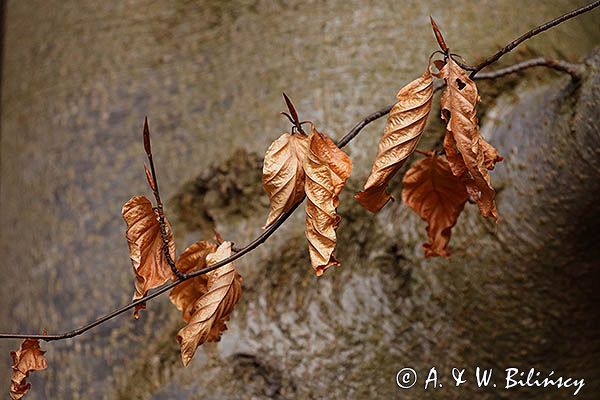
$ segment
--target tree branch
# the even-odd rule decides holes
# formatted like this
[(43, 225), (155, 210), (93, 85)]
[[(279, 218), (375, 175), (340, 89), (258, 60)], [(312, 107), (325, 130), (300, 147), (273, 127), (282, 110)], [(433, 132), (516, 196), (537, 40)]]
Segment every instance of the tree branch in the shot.
[(494, 54), (474, 67), (470, 75), (472, 79), (479, 71), (500, 59), (505, 54), (511, 51), (523, 42), (538, 34), (547, 30), (563, 22), (589, 11), (599, 6), (600, 6), (600, 0), (598, 0), (565, 14), (539, 26), (527, 32), (511, 42)]
[[(103, 316), (88, 324), (74, 330), (60, 334), (12, 334), (0, 333), (0, 339), (39, 339), (47, 342), (66, 339), (80, 335), (93, 328), (121, 314), (170, 290), (186, 280), (208, 273), (234, 261), (249, 253), (266, 241), (293, 213), (300, 205), (304, 201), (304, 197), (288, 211), (281, 215), (278, 219), (251, 242), (227, 258), (207, 267), (189, 274), (183, 274), (175, 268), (173, 272), (177, 274), (179, 279), (160, 288), (155, 291), (112, 312)], [(472, 70), (471, 77), (482, 79), (492, 79), (535, 66), (547, 66), (567, 73), (580, 75), (580, 67), (566, 62), (546, 59), (534, 59), (492, 72), (478, 75), (480, 70), (495, 62), (503, 55), (509, 52), (525, 40), (562, 22), (591, 10), (600, 4), (599, 0), (573, 11), (531, 30), (512, 42), (477, 66), (464, 68)], [(388, 114), (394, 103), (370, 114), (359, 122), (345, 135), (337, 143), (338, 147), (342, 148), (350, 142), (370, 123)], [(144, 143), (149, 159), (154, 186), (153, 191), (157, 200), (159, 215), (162, 211), (162, 204), (160, 200), (154, 167), (151, 155), (149, 137), (144, 134)], [(167, 246), (166, 255), (172, 270), (175, 264), (168, 253)], [(164, 214), (161, 222), (164, 224)]]

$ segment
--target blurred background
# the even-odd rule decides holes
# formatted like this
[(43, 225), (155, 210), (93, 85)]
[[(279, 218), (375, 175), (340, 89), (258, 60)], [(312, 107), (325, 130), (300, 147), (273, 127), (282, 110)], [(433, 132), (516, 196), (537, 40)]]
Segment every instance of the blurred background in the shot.
[[(437, 48), (428, 17), (434, 16), (452, 49), (473, 65), (531, 28), (586, 3), (568, 0), (436, 1), (282, 1), (16, 0), (2, 2), (0, 181), (0, 332), (56, 333), (71, 330), (130, 301), (134, 281), (119, 210), (132, 195), (150, 195), (144, 176), (141, 132), (144, 116), (149, 118), (160, 186), (179, 252), (198, 239), (210, 239), (214, 227), (240, 247), (260, 233), (268, 211), (268, 199), (260, 184), (262, 157), (269, 143), (291, 127), (277, 112), (284, 109), (281, 92), (291, 95), (300, 115), (334, 138), (339, 138), (364, 116), (392, 102), (399, 88), (422, 73), (430, 53)], [(409, 366), (422, 373), (435, 365), (445, 386), (434, 393), (439, 398), (569, 398), (571, 389), (478, 389), (473, 385), (451, 388), (450, 368), (527, 368), (587, 379), (578, 397), (592, 399), (600, 392), (599, 278), (600, 166), (598, 55), (593, 49), (600, 44), (600, 10), (595, 10), (526, 42), (489, 70), (541, 55), (584, 64), (586, 77), (576, 85), (565, 75), (539, 68), (514, 76), (480, 84), (482, 132), (506, 159), (492, 172), (501, 220), (498, 226), (479, 217), (475, 205), (468, 205), (453, 232), (451, 260), (424, 258), (425, 224), (398, 200), (374, 217), (351, 199), (368, 174), (385, 121), (373, 122), (346, 148), (355, 168), (341, 199), (338, 255), (343, 265), (316, 279), (310, 267), (301, 209), (266, 244), (236, 264), (245, 281), (243, 295), (220, 343), (202, 346), (188, 368), (182, 367), (175, 335), (184, 322), (165, 296), (151, 302), (139, 322), (126, 313), (75, 339), (43, 344), (50, 368), (33, 376), (29, 399), (313, 399), (431, 398), (421, 386), (402, 392), (394, 382), (398, 370)], [(0, 341), (0, 392), (7, 393), (10, 380), (10, 350), (18, 349), (19, 341)], [(434, 107), (421, 149), (433, 148), (445, 132)], [(401, 178), (390, 189), (399, 198)]]

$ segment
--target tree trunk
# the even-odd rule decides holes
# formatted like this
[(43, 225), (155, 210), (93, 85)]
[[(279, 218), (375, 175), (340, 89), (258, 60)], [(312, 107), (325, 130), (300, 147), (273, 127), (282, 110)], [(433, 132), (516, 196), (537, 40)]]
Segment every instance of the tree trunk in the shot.
[[(289, 124), (276, 113), (284, 107), (280, 95), (284, 89), (295, 102), (302, 119), (309, 119), (333, 137), (339, 137), (363, 116), (390, 102), (398, 89), (423, 71), (427, 57), (435, 48), (427, 17), (434, 15), (452, 49), (473, 63), (532, 27), (576, 7), (571, 1), (539, 2), (502, 1), (485, 8), (478, 2), (420, 2), (371, 4), (338, 0), (320, 3), (136, 1), (74, 2), (6, 2), (2, 93), (0, 197), (1, 270), (5, 291), (0, 300), (0, 331), (65, 332), (129, 301), (134, 289), (119, 207), (133, 195), (148, 193), (142, 168), (141, 130), (144, 114), (149, 117), (160, 184), (174, 228), (179, 253), (194, 240), (209, 238), (214, 227), (241, 246), (258, 234), (267, 214), (267, 198), (260, 185), (262, 154)], [(451, 260), (423, 259), (425, 224), (398, 200), (373, 217), (352, 199), (368, 172), (384, 122), (373, 123), (348, 148), (355, 172), (341, 198), (338, 254), (343, 266), (316, 279), (309, 265), (301, 209), (263, 246), (237, 263), (244, 280), (244, 291), (221, 342), (201, 348), (189, 368), (181, 367), (175, 335), (183, 321), (165, 297), (150, 303), (140, 322), (124, 315), (76, 339), (41, 345), (48, 353), (49, 370), (34, 375), (30, 399), (394, 398), (430, 398), (433, 390), (443, 398), (571, 397), (573, 389), (531, 388), (505, 390), (501, 373), (510, 366), (587, 379), (578, 398), (594, 398), (599, 391), (600, 351), (598, 319), (600, 191), (599, 76), (600, 57), (597, 52), (587, 60), (585, 81), (576, 86), (565, 77), (539, 70), (481, 86), (483, 132), (505, 158), (491, 175), (499, 193), (500, 225), (483, 220), (470, 204), (453, 232)], [(589, 52), (599, 39), (596, 11), (528, 41), (527, 49), (507, 57), (513, 61), (536, 55), (557, 56), (575, 60)], [(497, 388), (477, 389), (472, 372), (476, 366), (495, 369)], [(396, 373), (406, 366), (419, 371), (419, 384), (404, 392), (396, 385)], [(433, 110), (423, 147), (432, 146), (444, 130)], [(432, 365), (438, 370), (443, 388), (423, 390), (424, 379)], [(468, 383), (455, 389), (450, 374), (452, 367), (467, 368)], [(9, 382), (9, 357), (0, 366), (0, 382)], [(0, 342), (1, 355), (18, 346), (16, 342)], [(398, 199), (401, 180), (398, 176), (392, 189)]]

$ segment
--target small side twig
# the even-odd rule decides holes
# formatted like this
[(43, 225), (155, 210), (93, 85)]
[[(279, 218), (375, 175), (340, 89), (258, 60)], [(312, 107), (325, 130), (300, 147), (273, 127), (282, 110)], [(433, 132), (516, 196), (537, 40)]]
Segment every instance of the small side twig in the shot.
[(553, 69), (557, 71), (569, 74), (573, 80), (578, 80), (582, 79), (584, 67), (579, 64), (570, 63), (566, 61), (540, 57), (515, 64), (511, 66), (493, 71), (479, 73), (473, 78), (478, 80), (495, 79), (503, 76), (521, 71), (529, 68), (541, 66)]
[(162, 243), (162, 247), (163, 253), (172, 271), (178, 279), (185, 279), (185, 273), (183, 273), (177, 268), (175, 263), (170, 254), (169, 241), (165, 219), (163, 204), (160, 197), (159, 188), (151, 148), (150, 134), (147, 117), (145, 117), (143, 132), (144, 148), (149, 162), (151, 175), (148, 179), (156, 201), (156, 210), (158, 214), (158, 219), (160, 228)]
[[(534, 67), (545, 67), (569, 74), (574, 81), (580, 80), (583, 76), (584, 66), (579, 64), (570, 63), (566, 61), (540, 57), (522, 62), (503, 68), (494, 71), (482, 72), (473, 77), (474, 80), (490, 80), (500, 78), (510, 74), (519, 72), (526, 69)], [(442, 81), (438, 81), (434, 86), (434, 94), (445, 87), (445, 83)], [(468, 70), (468, 68), (464, 68), (462, 64), (452, 58), (462, 68)], [(463, 63), (465, 65), (470, 68), (474, 68), (467, 65)]]

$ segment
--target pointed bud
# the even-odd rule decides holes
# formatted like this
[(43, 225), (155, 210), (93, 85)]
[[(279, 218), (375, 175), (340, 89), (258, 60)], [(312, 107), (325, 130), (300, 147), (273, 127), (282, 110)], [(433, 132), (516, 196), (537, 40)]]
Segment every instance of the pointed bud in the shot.
[(438, 44), (443, 52), (446, 53), (448, 52), (448, 48), (446, 44), (442, 34), (433, 18), (430, 15), (430, 21)]
[(287, 93), (283, 93), (283, 96), (290, 113), (290, 114), (296, 125), (299, 125), (299, 118), (295, 108), (293, 104), (289, 98), (286, 94)]
[(144, 147), (147, 154), (149, 157), (151, 154), (150, 134), (149, 130), (147, 117), (145, 117), (143, 132)]

